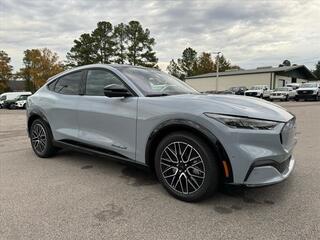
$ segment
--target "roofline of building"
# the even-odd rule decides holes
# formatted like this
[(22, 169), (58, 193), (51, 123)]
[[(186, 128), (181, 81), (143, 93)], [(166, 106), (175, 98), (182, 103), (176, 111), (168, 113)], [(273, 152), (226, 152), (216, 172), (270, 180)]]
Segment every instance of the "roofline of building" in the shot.
[[(233, 71), (221, 72), (220, 71), (219, 76), (232, 76), (241, 75), (254, 74), (271, 73), (275, 72), (277, 73), (284, 72), (288, 72), (299, 68), (303, 68), (304, 70), (308, 72), (313, 80), (317, 80), (317, 77), (304, 65), (297, 65), (295, 66), (276, 67), (266, 68), (243, 70), (239, 70)], [(217, 73), (213, 72), (214, 73), (210, 73), (193, 76), (187, 77), (185, 78), (189, 80), (195, 79), (202, 78), (216, 77)]]

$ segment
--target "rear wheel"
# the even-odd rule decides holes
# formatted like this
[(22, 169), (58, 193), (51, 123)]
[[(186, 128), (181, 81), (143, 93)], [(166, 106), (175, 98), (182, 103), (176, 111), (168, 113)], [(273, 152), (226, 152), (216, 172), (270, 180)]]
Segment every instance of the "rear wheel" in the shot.
[(53, 145), (53, 139), (51, 131), (47, 123), (40, 119), (36, 119), (32, 124), (30, 130), (30, 137), (31, 143), (33, 150), (39, 157), (44, 158), (50, 157), (56, 153), (57, 149)]
[(217, 162), (217, 157), (202, 139), (192, 134), (185, 132), (176, 132), (165, 137), (160, 143), (156, 151), (155, 158), (155, 166), (157, 177), (168, 192), (175, 197), (181, 200), (191, 202), (198, 201), (213, 194), (217, 188), (219, 180), (219, 174)]

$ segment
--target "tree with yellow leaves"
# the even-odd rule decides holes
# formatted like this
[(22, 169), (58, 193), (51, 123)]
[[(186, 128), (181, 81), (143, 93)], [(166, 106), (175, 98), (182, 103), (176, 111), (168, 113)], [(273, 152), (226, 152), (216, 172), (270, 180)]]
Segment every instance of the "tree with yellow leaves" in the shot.
[(0, 53), (0, 93), (5, 92), (9, 90), (9, 87), (8, 82), (12, 76), (12, 67), (10, 64), (11, 59), (10, 58), (7, 53), (1, 50)]
[(46, 48), (41, 49), (28, 49), (24, 52), (24, 56), (23, 60), (24, 64), (24, 68), (20, 69), (20, 74), (26, 81), (26, 89), (33, 92), (40, 88), (50, 77), (55, 75), (64, 70), (63, 64), (59, 60), (59, 58), (57, 54)]

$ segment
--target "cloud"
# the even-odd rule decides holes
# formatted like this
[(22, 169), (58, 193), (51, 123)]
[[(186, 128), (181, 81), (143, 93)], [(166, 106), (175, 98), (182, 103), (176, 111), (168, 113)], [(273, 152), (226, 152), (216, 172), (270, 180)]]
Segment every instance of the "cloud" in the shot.
[(318, 15), (320, 11), (320, 1), (257, 1), (190, 1), (152, 1), (134, 0), (108, 1), (90, 0), (66, 1), (62, 0), (48, 1), (36, 1), (0, 0), (0, 37), (1, 49), (5, 50), (12, 57), (12, 63), (17, 71), (22, 65), (23, 51), (29, 48), (38, 48), (47, 47), (57, 52), (62, 60), (73, 45), (73, 40), (79, 37), (80, 33), (91, 32), (95, 27), (97, 22), (102, 20), (109, 21), (115, 25), (121, 22), (128, 22), (132, 20), (139, 20), (144, 27), (150, 29), (152, 35), (156, 40), (155, 49), (163, 70), (171, 58), (178, 58), (186, 47), (191, 46), (199, 52), (222, 51), (226, 57), (236, 64), (244, 68), (252, 68), (263, 65), (277, 65), (285, 59), (290, 59), (292, 63), (305, 64), (311, 68), (320, 57), (319, 39), (320, 39)]

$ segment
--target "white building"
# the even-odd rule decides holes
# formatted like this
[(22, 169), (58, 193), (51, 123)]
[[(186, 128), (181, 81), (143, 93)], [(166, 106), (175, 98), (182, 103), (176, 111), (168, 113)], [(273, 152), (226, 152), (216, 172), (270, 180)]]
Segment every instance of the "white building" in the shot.
[(216, 90), (216, 85), (218, 91), (222, 91), (227, 89), (231, 87), (244, 86), (248, 88), (252, 87), (254, 85), (268, 85), (272, 89), (277, 87), (284, 86), (289, 83), (301, 83), (309, 81), (316, 80), (316, 76), (304, 65), (297, 65), (295, 66), (271, 67), (263, 67), (255, 69), (249, 70), (236, 70), (223, 72), (219, 73), (218, 82), (217, 81), (216, 73), (211, 73), (194, 76), (186, 78), (186, 83), (201, 92), (210, 91)]

